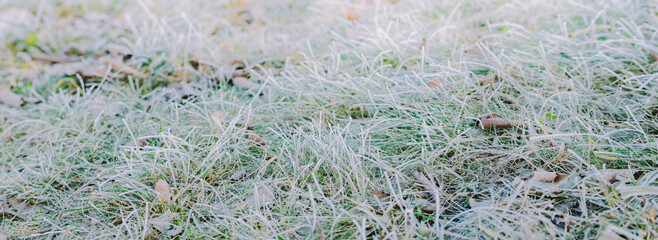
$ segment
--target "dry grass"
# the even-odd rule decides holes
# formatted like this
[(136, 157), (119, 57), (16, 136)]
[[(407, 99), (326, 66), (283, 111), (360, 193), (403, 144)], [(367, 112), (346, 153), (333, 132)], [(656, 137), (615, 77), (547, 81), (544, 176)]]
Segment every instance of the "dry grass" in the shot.
[[(657, 239), (658, 160), (658, 10), (656, 1), (507, 1), (299, 1), (287, 0), (265, 1), (35, 1), (0, 1), (0, 74), (0, 83), (22, 98), (22, 106), (0, 105), (0, 238), (238, 238), (315, 238), (460, 239), (483, 238), (516, 239)], [(482, 129), (477, 117), (491, 113), (513, 125), (508, 128)], [(554, 183), (532, 173), (536, 171), (549, 171)], [(170, 189), (161, 184), (158, 196), (154, 183), (164, 179)], [(633, 172), (609, 171), (605, 169), (625, 169)]]

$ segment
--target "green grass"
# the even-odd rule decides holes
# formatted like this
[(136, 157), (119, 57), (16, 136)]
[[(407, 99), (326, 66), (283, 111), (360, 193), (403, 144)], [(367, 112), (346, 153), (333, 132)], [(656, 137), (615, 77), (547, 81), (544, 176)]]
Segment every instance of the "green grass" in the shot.
[[(0, 238), (171, 238), (190, 239), (223, 238), (334, 239), (338, 238), (439, 239), (505, 238), (588, 239), (610, 234), (629, 239), (653, 239), (658, 237), (656, 218), (658, 195), (650, 191), (634, 196), (621, 196), (621, 189), (634, 186), (657, 187), (658, 145), (658, 65), (654, 57), (658, 52), (658, 11), (648, 1), (593, 1), (586, 4), (570, 1), (329, 1), (244, 1), (245, 7), (235, 1), (59, 1), (0, 1), (0, 82), (22, 97), (41, 100), (16, 107), (0, 104)], [(522, 127), (506, 129), (479, 129), (474, 119), (485, 112), (524, 123)], [(571, 175), (552, 190), (533, 188), (533, 171), (552, 171)], [(160, 178), (168, 182), (175, 194), (172, 202), (160, 202), (153, 187)], [(629, 169), (643, 172), (607, 183), (600, 172), (604, 169)], [(421, 168), (436, 184), (437, 192), (430, 192), (415, 181), (410, 172)], [(262, 185), (272, 189), (275, 197), (265, 204), (255, 203)], [(245, 89), (234, 79), (242, 74), (258, 87)], [(170, 224), (160, 231), (156, 220), (168, 215)], [(374, 189), (390, 193), (388, 200), (372, 196)], [(440, 212), (423, 211), (428, 202), (437, 204)], [(347, 20), (347, 7), (359, 14), (357, 20)], [(267, 145), (251, 141), (253, 134), (267, 141)]]

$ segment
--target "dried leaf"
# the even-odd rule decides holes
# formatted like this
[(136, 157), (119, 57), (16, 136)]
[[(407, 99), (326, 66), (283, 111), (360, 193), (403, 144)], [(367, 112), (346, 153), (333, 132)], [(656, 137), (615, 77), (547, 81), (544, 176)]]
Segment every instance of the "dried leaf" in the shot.
[(14, 219), (25, 220), (25, 219), (18, 215), (16, 212), (9, 209), (0, 209), (0, 219), (5, 218)]
[(254, 194), (246, 200), (249, 204), (259, 207), (263, 207), (263, 206), (271, 204), (274, 200), (275, 198), (274, 191), (272, 187), (266, 184), (257, 184), (257, 185), (254, 190)]
[(178, 102), (182, 102), (183, 100), (190, 99), (199, 95), (198, 91), (197, 91), (189, 85), (185, 83), (180, 83), (166, 88), (169, 90), (164, 96), (167, 101)]
[(260, 85), (253, 82), (244, 77), (237, 77), (232, 79), (232, 82), (234, 86), (241, 88), (249, 89), (258, 88), (260, 87)]
[(565, 174), (553, 172), (535, 171), (532, 180), (544, 182), (552, 182), (556, 183), (561, 181), (565, 179), (569, 176), (569, 174)]
[(381, 200), (383, 200), (389, 197), (391, 195), (385, 192), (387, 191), (383, 190), (375, 190), (371, 192), (372, 195)]
[(26, 201), (14, 198), (9, 198), (5, 201), (0, 203), (0, 218), (13, 218), (23, 220), (27, 219), (35, 213), (39, 207), (33, 204), (28, 204)]
[(479, 120), (487, 119), (491, 118), (495, 118), (496, 116), (496, 114), (494, 113), (485, 113), (487, 114), (482, 114), (476, 117)]
[(18, 95), (11, 91), (10, 86), (2, 84), (0, 84), (0, 101), (9, 106), (16, 107), (20, 107), (22, 103), (22, 101), (21, 96)]
[(354, 8), (347, 8), (347, 14), (346, 18), (349, 20), (353, 20), (352, 21), (360, 19), (359, 18), (359, 16)]
[(527, 191), (532, 190), (538, 190), (544, 192), (549, 192), (554, 193), (573, 188), (576, 180), (576, 176), (570, 176), (569, 174), (565, 174), (553, 172), (535, 171), (532, 179), (525, 184), (520, 184), (520, 186), (524, 186)]
[(654, 63), (658, 62), (658, 54), (654, 53), (650, 53), (650, 57), (653, 63)]
[[(440, 196), (438, 196), (439, 189), (436, 184), (433, 177), (432, 177), (423, 171), (419, 169), (417, 170), (411, 170), (411, 174), (418, 183), (425, 188), (426, 191), (430, 193), (435, 202), (439, 202)], [(416, 201), (425, 201), (428, 203), (423, 207), (420, 209), (426, 212), (435, 212), (437, 208), (437, 203), (433, 203), (421, 198)]]
[(523, 124), (519, 121), (510, 120), (501, 118), (497, 118), (493, 117), (491, 118), (487, 118), (479, 120), (479, 124), (480, 128), (484, 129), (505, 128), (519, 127)]
[(162, 233), (166, 233), (171, 227), (172, 225), (170, 222), (172, 217), (170, 212), (166, 212), (166, 213), (158, 215), (157, 217), (153, 217), (149, 222), (153, 227)]
[(158, 201), (163, 202), (170, 202), (173, 198), (173, 192), (170, 187), (168, 183), (164, 180), (160, 179), (155, 185), (155, 190), (158, 197)]
[(436, 212), (436, 204), (432, 203), (425, 199), (419, 198), (414, 202), (416, 206), (419, 206), (422, 211), (431, 213)]
[(658, 186), (620, 186), (615, 190), (617, 190), (623, 199), (636, 196), (653, 195), (658, 195)]
[(259, 146), (263, 146), (268, 145), (268, 141), (259, 136), (253, 133), (250, 133), (249, 135), (249, 139), (255, 143)]
[(427, 83), (427, 86), (430, 88), (437, 88), (446, 84), (445, 80), (442, 78), (436, 77), (431, 81)]
[(421, 49), (421, 50), (425, 47), (426, 43), (426, 38), (422, 38), (421, 44), (419, 45), (419, 49)]
[(237, 78), (240, 77), (244, 78), (248, 75), (248, 71), (247, 71), (244, 69), (236, 69), (235, 71), (234, 69), (232, 76), (233, 74), (233, 78)]
[(137, 70), (136, 70), (122, 62), (122, 60), (109, 58), (104, 61), (104, 64), (124, 73), (139, 77), (142, 77), (143, 74)]
[(490, 83), (493, 83), (496, 78), (496, 75), (491, 75), (487, 76), (483, 78), (478, 81), (479, 84), (482, 85)]
[(426, 177), (426, 175), (421, 171), (423, 170), (413, 170), (412, 169), (411, 174), (418, 183), (425, 188), (426, 191), (430, 192), (434, 192), (434, 190), (438, 190), (438, 187), (437, 187), (435, 182)]

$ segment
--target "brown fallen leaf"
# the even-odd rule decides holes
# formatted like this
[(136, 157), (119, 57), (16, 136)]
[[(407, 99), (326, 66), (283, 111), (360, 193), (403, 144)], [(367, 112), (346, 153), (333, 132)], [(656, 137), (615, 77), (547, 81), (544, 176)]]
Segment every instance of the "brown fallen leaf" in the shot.
[(371, 191), (371, 194), (377, 198), (381, 200), (383, 200), (389, 197), (391, 195), (385, 192), (387, 191), (383, 190), (373, 190), (375, 191)]
[(496, 78), (496, 76), (494, 75), (490, 75), (488, 76), (487, 76), (483, 78), (478, 81), (479, 84), (482, 85), (489, 83), (493, 83)]
[(347, 8), (347, 13), (346, 17), (348, 20), (352, 20), (352, 21), (360, 19), (359, 18), (359, 16), (354, 8)]
[(247, 76), (248, 75), (248, 71), (244, 69), (237, 69), (235, 70), (234, 70), (232, 75), (233, 75), (234, 78), (243, 77), (243, 78)]
[(255, 143), (259, 146), (263, 146), (268, 145), (268, 141), (259, 136), (253, 133), (250, 133), (249, 135), (249, 139)]
[(515, 127), (519, 127), (523, 125), (520, 121), (510, 120), (496, 117), (495, 113), (490, 113), (492, 114), (485, 114), (478, 116), (476, 120), (475, 120), (478, 126), (483, 129), (508, 128)]
[(0, 101), (9, 106), (16, 107), (20, 107), (23, 101), (22, 100), (21, 96), (18, 95), (14, 93), (8, 85), (0, 84)]
[(569, 174), (565, 174), (554, 172), (535, 171), (532, 180), (544, 182), (552, 182), (556, 183), (561, 181), (565, 179), (569, 176)]
[(489, 119), (484, 119), (480, 121), (480, 127), (484, 129), (503, 128), (508, 128), (517, 127), (522, 125), (522, 123), (518, 121), (511, 120), (499, 118), (487, 118)]
[(658, 62), (658, 54), (654, 53), (650, 53), (650, 57), (653, 63), (654, 63)]
[(437, 88), (446, 84), (445, 80), (442, 78), (436, 77), (431, 81), (427, 83), (427, 86), (430, 88)]
[(158, 197), (158, 201), (163, 202), (168, 202), (172, 201), (173, 197), (173, 192), (170, 187), (168, 183), (164, 180), (161, 179), (156, 182), (155, 187), (156, 194)]

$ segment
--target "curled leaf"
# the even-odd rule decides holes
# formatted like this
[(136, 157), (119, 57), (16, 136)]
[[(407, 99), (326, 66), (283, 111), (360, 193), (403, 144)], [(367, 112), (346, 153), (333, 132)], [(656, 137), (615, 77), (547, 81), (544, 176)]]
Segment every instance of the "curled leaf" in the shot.
[(480, 121), (480, 127), (484, 129), (503, 128), (508, 128), (517, 127), (522, 125), (519, 121), (515, 121), (506, 119), (498, 118), (487, 118), (489, 119), (484, 119)]
[(173, 192), (170, 187), (168, 183), (164, 180), (161, 179), (156, 182), (155, 186), (155, 190), (158, 197), (158, 201), (163, 202), (170, 202), (173, 198)]
[(481, 115), (476, 118), (476, 122), (480, 128), (485, 129), (505, 128), (518, 127), (522, 126), (522, 123), (519, 121), (510, 120), (496, 117), (496, 113), (492, 113), (490, 114), (485, 114)]

